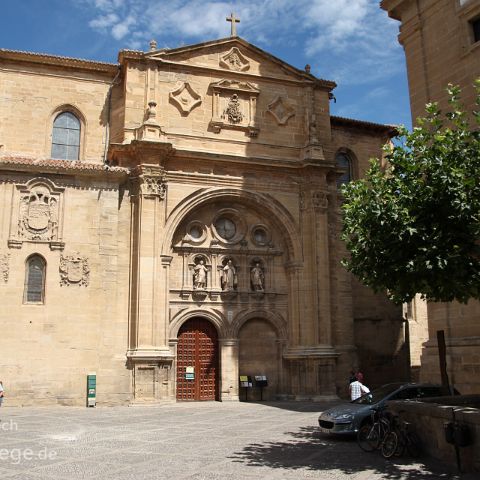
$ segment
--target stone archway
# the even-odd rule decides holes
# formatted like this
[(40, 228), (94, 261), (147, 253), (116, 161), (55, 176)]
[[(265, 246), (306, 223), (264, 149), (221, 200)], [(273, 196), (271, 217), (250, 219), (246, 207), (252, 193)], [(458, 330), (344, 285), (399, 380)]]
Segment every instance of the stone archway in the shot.
[[(279, 347), (279, 340), (276, 329), (267, 319), (254, 317), (248, 320), (242, 325), (238, 333), (239, 347), (239, 374), (252, 377), (254, 388), (249, 389), (248, 394), (248, 400), (254, 400), (273, 400), (280, 393), (281, 385), (281, 370), (280, 372), (281, 357)], [(268, 385), (261, 393), (260, 388), (255, 388), (255, 376), (267, 376)], [(243, 392), (240, 392), (240, 398), (242, 401), (245, 397)]]

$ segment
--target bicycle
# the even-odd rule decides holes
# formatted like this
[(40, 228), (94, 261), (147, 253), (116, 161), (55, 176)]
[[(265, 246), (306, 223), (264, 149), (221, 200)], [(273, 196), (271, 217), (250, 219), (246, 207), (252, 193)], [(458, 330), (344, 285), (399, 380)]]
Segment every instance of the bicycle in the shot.
[(407, 451), (410, 456), (417, 458), (421, 453), (421, 444), (418, 436), (412, 429), (410, 423), (402, 420), (396, 415), (392, 420), (392, 426), (391, 431), (387, 433), (381, 446), (381, 453), (384, 458), (388, 459), (395, 455), (396, 456), (402, 456)]
[(391, 430), (391, 423), (388, 415), (385, 411), (385, 406), (377, 409), (372, 409), (371, 416), (371, 421), (362, 425), (357, 434), (357, 442), (360, 448), (366, 452), (370, 452), (380, 448), (381, 447), (386, 436)]

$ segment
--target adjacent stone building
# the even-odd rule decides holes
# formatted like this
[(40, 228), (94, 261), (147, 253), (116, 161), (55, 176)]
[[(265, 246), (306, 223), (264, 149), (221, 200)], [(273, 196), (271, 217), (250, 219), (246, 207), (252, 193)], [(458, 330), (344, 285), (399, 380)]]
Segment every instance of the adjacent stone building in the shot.
[[(403, 313), (382, 295), (376, 295), (356, 282), (339, 264), (346, 252), (338, 237), (341, 227), (339, 183), (363, 175), (370, 157), (382, 155), (381, 146), (392, 137), (393, 127), (330, 116), (329, 103), (335, 84), (294, 68), (235, 35), (229, 38), (173, 49), (158, 49), (152, 40), (149, 52), (121, 50), (117, 64), (0, 49), (0, 330), (0, 376), (7, 388), (9, 404), (45, 403), (85, 405), (87, 373), (97, 373), (97, 401), (103, 404), (176, 400), (243, 400), (239, 376), (267, 377), (263, 398), (317, 399), (345, 395), (349, 369), (361, 365), (370, 386), (407, 375)], [(259, 388), (250, 389), (249, 398), (259, 398)]]
[[(412, 115), (413, 120), (425, 114), (425, 104), (436, 100), (444, 111), (448, 110), (446, 87), (449, 83), (460, 85), (462, 89), (462, 100), (470, 111), (475, 109), (476, 94), (473, 85), (475, 79), (480, 77), (480, 0), (382, 0), (381, 5), (392, 18), (401, 21), (399, 40), (404, 47), (407, 63)], [(447, 348), (447, 364), (450, 382), (462, 393), (480, 393), (480, 302), (470, 301), (466, 306), (455, 303), (426, 303), (418, 298), (406, 308), (410, 333), (411, 364), (420, 380), (440, 381), (440, 373), (436, 331), (444, 330)], [(471, 174), (478, 175), (478, 171)]]

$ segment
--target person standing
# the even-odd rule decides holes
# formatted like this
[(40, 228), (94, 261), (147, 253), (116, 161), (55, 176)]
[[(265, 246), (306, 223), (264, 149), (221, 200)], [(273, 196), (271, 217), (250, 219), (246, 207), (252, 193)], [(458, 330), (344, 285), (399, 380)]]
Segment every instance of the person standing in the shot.
[(1, 407), (3, 402), (4, 396), (4, 390), (3, 383), (4, 382), (0, 381), (0, 407)]
[(357, 380), (353, 381), (355, 382), (350, 383), (350, 388), (349, 386), (351, 400), (353, 401), (359, 398), (364, 394), (370, 392), (369, 388), (367, 387)]

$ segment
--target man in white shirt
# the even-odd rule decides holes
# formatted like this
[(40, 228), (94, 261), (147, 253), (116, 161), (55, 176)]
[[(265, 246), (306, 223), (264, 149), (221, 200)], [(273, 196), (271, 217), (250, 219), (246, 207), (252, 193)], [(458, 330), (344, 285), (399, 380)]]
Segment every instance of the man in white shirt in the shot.
[(350, 384), (350, 391), (351, 401), (355, 400), (360, 397), (365, 393), (369, 393), (370, 392), (369, 388), (362, 384), (360, 381), (357, 380), (351, 383)]

